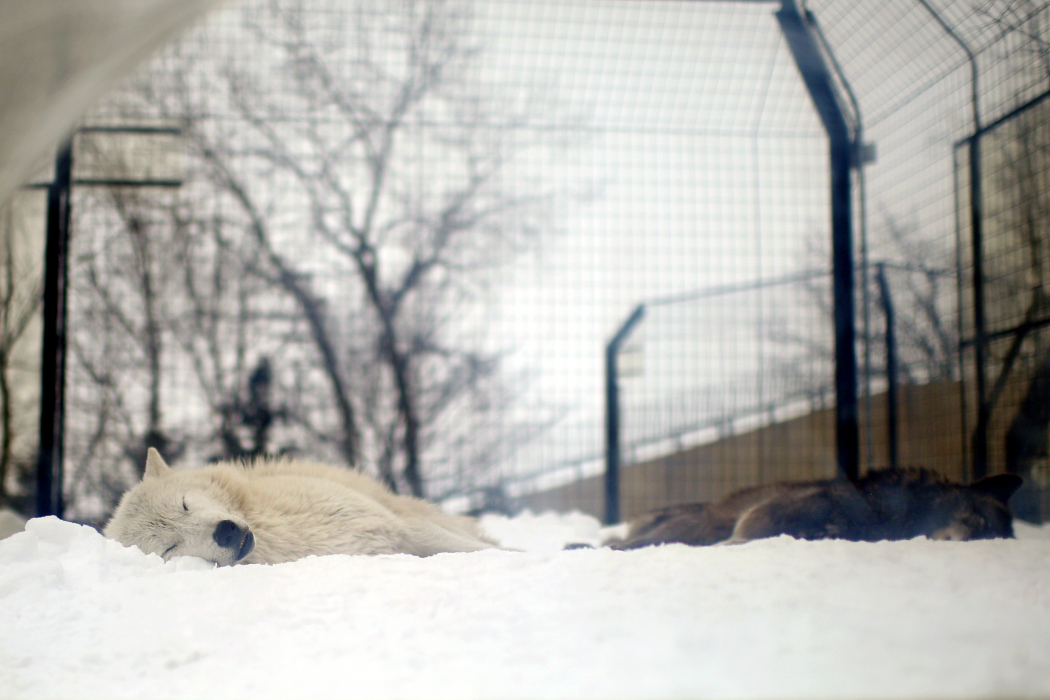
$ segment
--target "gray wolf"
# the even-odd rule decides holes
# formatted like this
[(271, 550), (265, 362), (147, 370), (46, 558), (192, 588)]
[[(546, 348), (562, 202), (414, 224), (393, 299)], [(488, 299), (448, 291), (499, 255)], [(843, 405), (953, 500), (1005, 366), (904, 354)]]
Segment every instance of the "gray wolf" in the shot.
[(197, 469), (171, 470), (155, 449), (149, 448), (143, 480), (125, 493), (103, 532), (105, 536), (168, 559), (175, 556), (197, 556), (222, 566), (249, 563), (277, 564), (312, 555), (406, 553), (423, 557), (444, 552), (470, 552), (492, 548), (496, 545), (482, 536), (474, 519), (446, 513), (427, 501), (395, 494), (364, 473), (311, 462), (285, 459), (258, 459), (251, 463), (224, 462)]
[(1023, 479), (1013, 474), (995, 475), (966, 485), (953, 483), (928, 468), (874, 470), (854, 483), (842, 479), (764, 485), (735, 492), (718, 503), (678, 505), (651, 512), (631, 522), (626, 539), (609, 545), (617, 549), (631, 549), (662, 543), (682, 543), (698, 546), (739, 542), (784, 535), (810, 540), (832, 538), (856, 541), (900, 540), (923, 536), (931, 539), (963, 540), (1013, 537), (1012, 516), (1007, 501), (1021, 485)]

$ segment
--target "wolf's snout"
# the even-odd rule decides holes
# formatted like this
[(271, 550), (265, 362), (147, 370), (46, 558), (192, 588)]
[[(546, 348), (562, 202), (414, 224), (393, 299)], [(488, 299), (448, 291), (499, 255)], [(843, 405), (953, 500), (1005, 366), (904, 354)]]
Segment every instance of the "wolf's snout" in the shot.
[(235, 523), (229, 520), (222, 520), (216, 528), (213, 535), (214, 540), (220, 547), (227, 548), (239, 547), (244, 535), (244, 530)]
[(234, 550), (237, 562), (253, 551), (255, 544), (254, 535), (248, 530), (229, 520), (222, 520), (216, 528), (213, 534), (213, 538), (220, 547)]

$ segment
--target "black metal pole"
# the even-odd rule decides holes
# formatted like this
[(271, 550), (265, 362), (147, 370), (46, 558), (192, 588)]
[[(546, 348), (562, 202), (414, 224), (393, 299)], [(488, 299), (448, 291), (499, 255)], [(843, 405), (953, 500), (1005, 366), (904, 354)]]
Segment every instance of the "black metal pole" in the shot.
[(859, 474), (859, 424), (856, 369), (854, 279), (850, 189), (851, 147), (848, 142), (831, 141), (832, 194), (832, 238), (835, 343), (836, 429), (838, 466), (843, 477), (855, 481)]
[(980, 479), (988, 474), (988, 435), (992, 409), (987, 396), (986, 372), (987, 354), (983, 260), (983, 211), (980, 157), (980, 131), (975, 131), (969, 146), (970, 207), (972, 234), (973, 266), (974, 320), (975, 377), (978, 413), (973, 440), (973, 480)]
[(897, 352), (895, 334), (895, 316), (892, 298), (883, 263), (878, 263), (877, 268), (877, 278), (886, 325), (885, 341), (886, 347), (886, 370), (888, 382), (887, 393), (887, 421), (889, 466), (895, 470), (898, 466), (898, 387)]
[(618, 523), (620, 519), (620, 423), (617, 356), (623, 343), (635, 325), (641, 321), (645, 313), (645, 304), (638, 305), (606, 346), (606, 460), (605, 483), (605, 523), (610, 525)]
[(836, 435), (837, 459), (840, 476), (853, 480), (859, 476), (859, 437), (853, 255), (852, 237), (851, 171), (854, 148), (842, 107), (836, 93), (831, 75), (814, 35), (794, 0), (784, 0), (781, 9), (775, 13), (797, 66), (829, 138), (831, 182), (831, 222), (835, 341)]
[[(964, 319), (962, 241), (962, 224), (960, 195), (958, 143), (954, 145), (952, 163), (953, 169), (955, 244), (956, 292), (956, 311), (958, 320)], [(964, 478), (972, 478), (972, 446), (969, 439), (967, 386), (965, 369), (966, 347), (963, 337), (957, 348), (959, 387), (960, 423), (960, 450)]]
[(62, 516), (64, 510), (62, 457), (63, 453), (64, 373), (66, 343), (67, 259), (69, 234), (72, 163), (72, 140), (61, 147), (56, 157), (53, 182), (48, 189), (48, 208), (43, 305), (43, 328), (41, 370), (40, 419), (36, 509), (38, 516), (51, 515)]

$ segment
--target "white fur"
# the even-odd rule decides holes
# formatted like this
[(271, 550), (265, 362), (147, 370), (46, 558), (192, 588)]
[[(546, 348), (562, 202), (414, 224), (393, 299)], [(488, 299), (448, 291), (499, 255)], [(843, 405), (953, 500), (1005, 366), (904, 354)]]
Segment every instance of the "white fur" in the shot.
[(6, 508), (0, 509), (0, 540), (4, 539), (23, 530), (26, 522), (22, 516), (14, 511)]
[[(282, 563), (310, 555), (406, 553), (421, 556), (445, 552), (468, 552), (491, 548), (495, 545), (482, 536), (474, 519), (442, 512), (436, 505), (415, 498), (397, 495), (361, 472), (303, 461), (262, 459), (248, 465), (226, 462), (191, 470), (171, 470), (153, 448), (149, 449), (144, 480), (124, 494), (104, 533), (108, 537), (167, 558), (183, 555), (197, 556), (225, 566), (240, 563)], [(254, 541), (254, 550), (238, 561), (237, 545), (221, 547), (215, 537), (216, 527), (225, 520), (248, 532), (238, 543)]]

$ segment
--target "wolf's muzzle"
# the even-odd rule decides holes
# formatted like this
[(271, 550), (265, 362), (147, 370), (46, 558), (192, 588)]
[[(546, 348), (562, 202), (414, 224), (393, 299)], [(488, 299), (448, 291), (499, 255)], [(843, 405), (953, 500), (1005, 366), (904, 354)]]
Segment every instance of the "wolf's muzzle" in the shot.
[(255, 544), (254, 537), (250, 530), (241, 527), (229, 520), (222, 520), (216, 528), (212, 537), (219, 546), (228, 549), (236, 550), (236, 561), (240, 560), (247, 556), (254, 548)]

